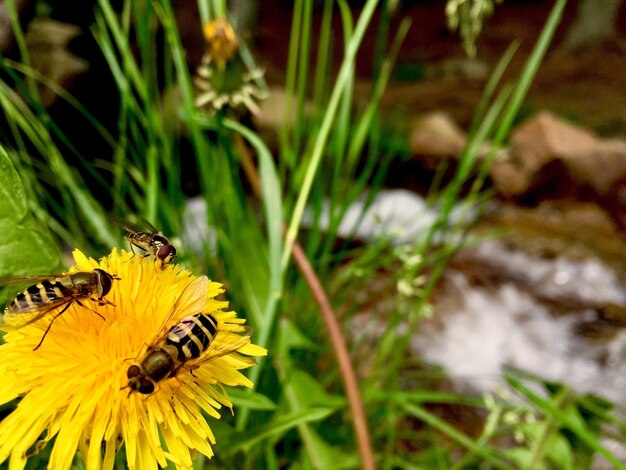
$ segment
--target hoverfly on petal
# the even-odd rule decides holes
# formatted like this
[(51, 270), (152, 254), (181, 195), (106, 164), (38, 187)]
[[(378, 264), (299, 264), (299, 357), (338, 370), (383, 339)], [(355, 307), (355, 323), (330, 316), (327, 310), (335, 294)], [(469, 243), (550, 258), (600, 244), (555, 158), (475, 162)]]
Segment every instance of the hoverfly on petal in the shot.
[(103, 298), (110, 292), (114, 280), (120, 280), (116, 275), (112, 275), (101, 269), (95, 269), (91, 271), (83, 271), (66, 274), (7, 277), (0, 277), (0, 285), (13, 285), (34, 283), (16, 296), (6, 308), (4, 314), (3, 322), (8, 325), (19, 327), (26, 326), (48, 315), (53, 316), (35, 350), (41, 346), (54, 321), (67, 310), (72, 303), (76, 303), (95, 313), (104, 319), (101, 314), (85, 306), (81, 301), (90, 300), (101, 306), (114, 304)]
[(145, 252), (145, 256), (149, 256), (156, 260), (160, 260), (162, 269), (172, 262), (178, 253), (175, 248), (164, 235), (153, 226), (146, 219), (141, 219), (141, 225), (131, 223), (131, 222), (114, 219), (114, 222), (128, 232), (124, 238), (131, 244), (131, 250), (135, 247)]

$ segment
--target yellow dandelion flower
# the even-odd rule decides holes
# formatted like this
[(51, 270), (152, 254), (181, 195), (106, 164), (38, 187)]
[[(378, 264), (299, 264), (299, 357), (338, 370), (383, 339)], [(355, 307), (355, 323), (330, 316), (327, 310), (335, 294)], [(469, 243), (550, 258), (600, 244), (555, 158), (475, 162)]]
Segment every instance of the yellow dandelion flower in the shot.
[(220, 70), (223, 70), (226, 62), (233, 58), (239, 47), (239, 41), (234, 30), (228, 21), (224, 18), (217, 18), (204, 25), (203, 30), (208, 46), (208, 56), (216, 62)]
[[(106, 298), (113, 305), (99, 305), (91, 300), (83, 301), (84, 307), (74, 303), (54, 323), (40, 348), (33, 351), (50, 321), (51, 314), (18, 329), (4, 326), (6, 343), (0, 347), (0, 405), (21, 397), (19, 404), (0, 424), (0, 463), (10, 458), (10, 469), (24, 468), (29, 457), (54, 439), (48, 467), (56, 469), (69, 469), (78, 449), (88, 469), (113, 468), (116, 453), (124, 444), (128, 469), (154, 468), (172, 462), (179, 468), (191, 468), (195, 450), (211, 458), (214, 436), (202, 412), (218, 419), (221, 406), (233, 408), (222, 385), (252, 387), (252, 383), (239, 371), (254, 364), (253, 356), (266, 355), (266, 350), (247, 341), (237, 343), (236, 351), (227, 349), (233, 338), (245, 336), (244, 320), (227, 310), (228, 303), (214, 298), (223, 291), (221, 284), (197, 277), (174, 264), (162, 269), (152, 260), (115, 250), (99, 262), (86, 258), (78, 249), (74, 253), (76, 264), (69, 272), (90, 271), (97, 268), (118, 276)], [(217, 333), (205, 352), (199, 358), (180, 363), (173, 375), (157, 382), (154, 392), (148, 395), (132, 391), (127, 377), (128, 369), (134, 364), (139, 364), (162, 332), (166, 332), (185, 318), (200, 313), (209, 314), (217, 322)], [(221, 348), (223, 353), (213, 355), (212, 360), (202, 360)], [(203, 303), (202, 313), (194, 309)]]

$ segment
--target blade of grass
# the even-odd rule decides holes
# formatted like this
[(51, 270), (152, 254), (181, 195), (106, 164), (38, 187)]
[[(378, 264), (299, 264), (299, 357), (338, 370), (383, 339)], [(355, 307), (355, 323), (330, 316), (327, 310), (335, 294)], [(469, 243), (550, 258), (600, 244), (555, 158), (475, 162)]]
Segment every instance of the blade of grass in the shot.
[(626, 470), (626, 465), (620, 461), (617, 457), (602, 445), (594, 435), (581, 425), (579, 421), (572, 419), (570, 414), (566, 413), (558, 408), (552, 401), (544, 399), (522, 384), (522, 382), (514, 377), (506, 374), (505, 378), (510, 385), (519, 393), (534, 404), (547, 416), (558, 420), (562, 426), (566, 428), (601, 455), (617, 469)]
[(340, 370), (352, 416), (363, 468), (373, 470), (375, 465), (371, 441), (368, 430), (366, 416), (361, 399), (358, 383), (351, 361), (343, 333), (327, 296), (316, 274), (308, 261), (304, 252), (298, 244), (293, 245), (293, 255), (299, 269), (309, 285), (316, 301), (320, 307), (321, 313), (331, 340)]
[(316, 138), (311, 157), (306, 171), (305, 176), (287, 231), (284, 250), (281, 262), (283, 270), (287, 267), (291, 254), (292, 248), (298, 233), (304, 209), (310, 193), (314, 178), (317, 172), (330, 130), (336, 114), (341, 96), (345, 85), (350, 76), (350, 71), (355, 60), (357, 51), (376, 6), (378, 0), (368, 0), (362, 10), (353, 35), (349, 44), (330, 98), (327, 110)]
[(296, 85), (298, 65), (298, 52), (300, 48), (302, 25), (304, 13), (304, 0), (296, 0), (294, 4), (290, 37), (288, 57), (285, 84), (285, 113), (286, 119), (284, 124), (279, 130), (279, 135), (281, 151), (280, 168), (280, 173), (284, 178), (284, 173), (287, 169), (291, 169), (295, 166), (296, 152), (294, 137), (294, 123), (291, 122), (294, 108), (294, 102), (296, 94)]
[(305, 109), (306, 95), (309, 79), (309, 66), (311, 51), (311, 36), (313, 5), (312, 0), (304, 0), (299, 43), (299, 49), (297, 55), (298, 60), (296, 81), (295, 98), (296, 99), (295, 118), (296, 125), (293, 131), (293, 140), (292, 145), (296, 152), (301, 148), (301, 142), (304, 137)]
[(517, 114), (547, 50), (562, 16), (567, 0), (556, 0), (544, 27), (532, 52), (523, 70), (520, 78), (512, 95), (511, 100), (502, 117), (500, 126), (497, 131), (494, 137), (493, 142), (494, 147), (499, 147), (504, 140), (510, 129), (514, 119)]
[(129, 83), (133, 84), (134, 89), (138, 94), (142, 102), (146, 102), (150, 99), (141, 71), (136, 62), (133, 55), (129, 50), (129, 40), (127, 35), (122, 28), (117, 18), (117, 15), (108, 0), (98, 0), (98, 5), (103, 15), (103, 18), (111, 35), (112, 42), (120, 52), (120, 56), (124, 69), (124, 76), (130, 78)]
[[(294, 257), (298, 266), (310, 287), (319, 305), (337, 357), (353, 417), (354, 426), (362, 462), (363, 468), (368, 469), (373, 469), (375, 464), (364, 411), (356, 378), (341, 329), (325, 292), (300, 246), (296, 243), (294, 247)], [(265, 162), (266, 169), (264, 173), (262, 168), (261, 180), (269, 186), (263, 186), (263, 198), (268, 197), (267, 193), (274, 194), (277, 181), (270, 154), (261, 141), (240, 125), (229, 121), (225, 121), (230, 127), (238, 130), (248, 137), (263, 154), (261, 158), (261, 163)], [(269, 339), (275, 314), (276, 296), (270, 296), (268, 305), (270, 309), (258, 343), (264, 345)], [(316, 449), (315, 439), (306, 425), (302, 424), (297, 427), (303, 439), (310, 449)], [(300, 410), (299, 404), (295, 392), (286, 384), (285, 392), (291, 407), (295, 412)], [(243, 429), (249, 414), (248, 410), (244, 409), (238, 420), (238, 429)], [(278, 270), (277, 282), (282, 282), (282, 274), (280, 260), (276, 255), (274, 268)], [(273, 214), (267, 214), (268, 220), (274, 220), (274, 230), (278, 229), (282, 219)], [(253, 371), (251, 375), (253, 382), (257, 381), (261, 371), (261, 363)], [(279, 208), (280, 198), (274, 197), (275, 201), (270, 201), (265, 204), (266, 208), (271, 207)], [(286, 379), (286, 374), (279, 361), (278, 368), (282, 371), (284, 383)], [(317, 452), (312, 451), (309, 456), (314, 462), (317, 457)], [(277, 246), (280, 241), (276, 240)]]
[(444, 434), (458, 444), (472, 451), (488, 462), (496, 468), (503, 469), (510, 469), (511, 465), (498, 455), (498, 452), (482, 444), (478, 444), (464, 434), (455, 429), (455, 428), (426, 410), (420, 406), (404, 402), (399, 402), (400, 406), (409, 414), (420, 419), (429, 426)]
[(323, 107), (327, 94), (327, 90), (329, 66), (332, 51), (331, 44), (332, 37), (331, 33), (333, 6), (333, 0), (324, 0), (323, 10), (318, 42), (318, 51), (314, 75), (313, 86), (313, 102), (315, 106), (315, 119)]
[(114, 246), (118, 237), (112, 231), (107, 221), (101, 206), (81, 185), (80, 178), (75, 175), (75, 170), (66, 163), (53, 141), (49, 132), (44, 123), (39, 120), (4, 83), (0, 83), (0, 100), (7, 116), (15, 122), (21, 131), (25, 133), (41, 154), (46, 157), (51, 170), (61, 184), (66, 187), (68, 192), (79, 207), (80, 211), (92, 229), (94, 237), (103, 243)]
[(49, 89), (75, 109), (85, 118), (111, 147), (115, 147), (115, 139), (105, 127), (73, 96), (55, 82), (28, 66), (24, 64), (13, 61), (4, 57), (0, 63), (0, 66), (10, 68), (26, 76), (30, 76), (35, 82), (44, 86)]
[[(541, 428), (538, 433), (539, 434), (535, 439), (531, 446), (529, 459), (530, 463), (529, 468), (539, 468), (543, 466), (548, 446), (554, 435), (559, 429), (559, 421), (552, 416), (547, 415), (545, 421), (541, 423)], [(551, 401), (554, 406), (559, 409), (566, 405), (571, 396), (570, 391), (566, 388), (562, 388), (553, 396)]]
[(483, 120), (488, 108), (491, 97), (495, 95), (496, 89), (502, 78), (513, 57), (517, 51), (520, 45), (519, 41), (513, 41), (508, 47), (492, 72), (486, 84), (469, 126), (468, 135), (474, 135), (477, 127)]
[(254, 429), (254, 432), (238, 433), (231, 443), (224, 445), (227, 454), (231, 455), (239, 451), (245, 451), (266, 440), (278, 435), (282, 435), (289, 430), (302, 424), (321, 421), (331, 414), (333, 411), (326, 408), (317, 408), (292, 413), (283, 416), (261, 427)]
[[(15, 5), (15, 0), (7, 0), (6, 5), (11, 23), (12, 30), (20, 55), (20, 59), (27, 67), (32, 68), (31, 66), (30, 57), (26, 43), (25, 35), (20, 23), (20, 18)], [(36, 83), (28, 74), (26, 77), (29, 92), (34, 98), (34, 102), (41, 103)], [(39, 113), (42, 109), (40, 106)]]

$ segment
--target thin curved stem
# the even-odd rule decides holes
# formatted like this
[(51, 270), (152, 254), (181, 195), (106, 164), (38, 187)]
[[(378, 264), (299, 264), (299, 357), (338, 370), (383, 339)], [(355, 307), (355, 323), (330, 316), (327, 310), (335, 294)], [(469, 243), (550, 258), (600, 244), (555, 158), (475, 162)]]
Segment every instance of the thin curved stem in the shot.
[[(357, 381), (345, 340), (336, 316), (324, 289), (319, 279), (300, 244), (295, 239), (292, 250), (294, 262), (303, 276), (320, 308), (321, 315), (328, 330), (340, 371), (351, 411), (352, 419), (362, 464), (363, 470), (375, 470), (374, 456), (365, 413), (363, 406)], [(243, 143), (240, 134), (234, 133), (235, 147), (241, 156), (241, 164), (254, 192), (257, 197), (261, 197), (262, 187), (257, 170), (249, 151)], [(284, 225), (282, 234), (286, 233)]]
[(319, 279), (298, 242), (294, 242), (292, 255), (299, 270), (305, 279), (316, 301), (320, 307), (320, 311), (330, 336), (333, 347), (339, 366), (351, 411), (363, 469), (368, 470), (375, 470), (375, 464), (374, 457), (365, 414), (356, 377), (347, 348), (344, 336), (337, 319)]

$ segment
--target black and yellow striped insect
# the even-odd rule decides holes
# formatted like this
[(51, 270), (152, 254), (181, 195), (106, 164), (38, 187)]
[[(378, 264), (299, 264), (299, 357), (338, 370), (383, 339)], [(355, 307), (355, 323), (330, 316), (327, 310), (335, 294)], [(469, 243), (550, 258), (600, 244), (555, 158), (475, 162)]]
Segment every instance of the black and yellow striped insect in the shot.
[(91, 271), (84, 271), (67, 274), (8, 277), (0, 277), (0, 285), (13, 285), (26, 284), (32, 282), (36, 282), (17, 295), (13, 301), (5, 308), (3, 322), (10, 325), (19, 327), (28, 325), (47, 315), (53, 316), (35, 350), (41, 346), (54, 321), (68, 309), (71, 304), (75, 302), (102, 317), (99, 313), (85, 306), (81, 301), (86, 300), (91, 300), (101, 305), (114, 305), (104, 298), (110, 291), (114, 280), (120, 280), (116, 275), (112, 275), (101, 269), (95, 269)]
[(177, 254), (176, 248), (172, 245), (168, 239), (145, 219), (141, 219), (141, 226), (130, 222), (114, 219), (114, 222), (123, 228), (129, 233), (124, 237), (131, 245), (131, 250), (133, 246), (145, 252), (145, 256), (150, 256), (156, 260), (160, 260), (162, 268), (169, 264), (173, 261)]
[(169, 330), (166, 340), (166, 345), (175, 347), (177, 351), (177, 361), (182, 362), (192, 359), (198, 358), (208, 348), (215, 338), (218, 330), (218, 322), (212, 315), (200, 313), (199, 314), (191, 315), (183, 319)]
[[(219, 347), (212, 347), (214, 341), (219, 332), (218, 323), (213, 315), (202, 313), (197, 313), (186, 317), (166, 330), (166, 334), (157, 334), (157, 339), (151, 343), (143, 355), (142, 359), (127, 369), (128, 386), (132, 390), (144, 394), (150, 394), (154, 392), (159, 382), (165, 379), (175, 377), (182, 369), (191, 370), (198, 367), (202, 364), (236, 351), (250, 342), (249, 330), (244, 330), (243, 334), (228, 333), (224, 332)], [(207, 280), (204, 276), (195, 279), (183, 292), (164, 321), (165, 325), (173, 313), (183, 308), (197, 311), (201, 311), (205, 303), (207, 287)]]

